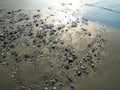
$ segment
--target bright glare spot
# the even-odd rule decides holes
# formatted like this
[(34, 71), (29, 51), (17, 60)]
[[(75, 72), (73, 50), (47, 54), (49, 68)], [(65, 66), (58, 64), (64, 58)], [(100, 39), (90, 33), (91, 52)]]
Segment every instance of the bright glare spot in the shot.
[(83, 0), (53, 0), (53, 4), (59, 8), (60, 5), (63, 4), (68, 5), (72, 4), (72, 9), (78, 8), (82, 3), (83, 5)]
[(83, 3), (84, 5), (83, 0), (54, 0), (53, 3), (55, 7), (55, 18), (58, 19), (64, 23), (66, 23), (70, 21), (74, 21), (76, 18), (74, 14), (76, 14), (78, 9), (79, 10), (80, 10), (81, 13), (85, 12), (84, 8), (82, 7)]
[(56, 14), (55, 17), (56, 18), (60, 20), (61, 21), (66, 24), (66, 23), (70, 21), (74, 21), (75, 19), (76, 18), (72, 16), (70, 12), (69, 13), (59, 12), (59, 14)]

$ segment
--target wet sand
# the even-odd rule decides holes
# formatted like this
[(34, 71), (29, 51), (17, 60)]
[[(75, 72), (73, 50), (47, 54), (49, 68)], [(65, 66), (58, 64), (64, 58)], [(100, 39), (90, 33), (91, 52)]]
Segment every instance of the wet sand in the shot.
[(1, 16), (0, 25), (0, 89), (3, 90), (49, 90), (102, 90), (100, 89), (107, 90), (119, 90), (119, 85), (120, 81), (119, 76), (120, 72), (119, 71), (119, 66), (120, 68), (119, 61), (120, 57), (119, 56), (120, 49), (119, 40), (119, 31), (115, 30), (110, 30), (109, 28), (105, 27), (93, 22), (91, 22), (84, 18), (78, 19), (75, 21), (67, 22), (67, 24), (63, 24), (60, 20), (55, 19), (53, 15), (48, 15), (42, 13), (38, 10), (35, 11), (23, 10), (10, 11), (6, 10), (1, 10), (0, 18)]
[(120, 32), (119, 30), (116, 30), (112, 29), (111, 31), (110, 27), (106, 33), (105, 34), (105, 38), (106, 36), (107, 40), (111, 40), (110, 41), (107, 45), (103, 51), (104, 54), (102, 59), (101, 64), (100, 63), (96, 72), (90, 76), (84, 79), (82, 79), (79, 86), (80, 86), (78, 90), (119, 90), (120, 88), (119, 84), (120, 82), (120, 77), (119, 79), (120, 73), (119, 69), (120, 67), (120, 56), (118, 55), (120, 51), (120, 42), (119, 38)]

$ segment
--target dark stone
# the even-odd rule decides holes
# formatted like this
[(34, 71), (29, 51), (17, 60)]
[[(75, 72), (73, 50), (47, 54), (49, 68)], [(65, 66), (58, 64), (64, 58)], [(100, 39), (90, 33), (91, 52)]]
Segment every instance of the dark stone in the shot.
[(83, 58), (83, 61), (86, 62), (89, 60), (87, 58)]
[(51, 46), (52, 49), (55, 49), (55, 46)]
[(75, 85), (73, 84), (71, 84), (70, 87), (72, 90), (75, 89)]
[(91, 46), (89, 43), (88, 47), (90, 48)]
[(65, 67), (67, 70), (71, 67), (69, 65), (65, 65), (64, 69)]
[(9, 44), (5, 44), (3, 45), (2, 46), (2, 47), (8, 49), (8, 50), (16, 48), (14, 47), (16, 46)]
[(10, 53), (12, 54), (11, 55), (15, 56), (19, 56), (18, 55), (15, 51)]
[(93, 47), (92, 52), (94, 52), (98, 49), (96, 48), (94, 48)]
[(38, 25), (40, 24), (36, 24), (36, 27), (40, 26)]
[(7, 12), (7, 14), (11, 14), (11, 12)]
[(66, 52), (70, 52), (70, 49), (66, 48), (65, 49)]
[(38, 15), (33, 15), (33, 18), (40, 18), (40, 17), (39, 13)]
[(25, 20), (29, 20), (28, 16), (27, 18), (26, 16)]
[(17, 63), (21, 62), (22, 60), (18, 58), (15, 59)]
[(2, 55), (3, 60), (5, 57), (6, 59), (6, 55)]
[(4, 44), (5, 45), (9, 43), (5, 41)]
[(88, 63), (88, 65), (92, 65), (94, 63), (93, 60), (89, 60)]
[(99, 60), (101, 60), (100, 56), (98, 59)]
[(1, 36), (0, 37), (0, 41), (4, 41), (5, 39), (5, 37)]
[(52, 35), (56, 32), (53, 30), (52, 30), (50, 31), (50, 35)]
[(90, 32), (88, 35), (91, 36)]
[(69, 64), (73, 63), (73, 61), (74, 60), (70, 59), (68, 61)]
[(77, 55), (74, 54), (76, 53), (72, 53), (72, 56), (74, 60), (77, 59)]
[(36, 10), (39, 12), (40, 12), (40, 10)]
[(94, 54), (94, 57), (97, 57), (97, 54)]
[(41, 45), (37, 45), (37, 47), (41, 47)]
[[(50, 24), (46, 25), (47, 29), (51, 29), (55, 26), (53, 24)], [(55, 31), (57, 30), (52, 30)]]
[(77, 22), (73, 21), (71, 26), (73, 27), (77, 27)]
[(66, 26), (63, 24), (59, 25), (58, 26), (58, 30), (62, 29)]
[(73, 79), (71, 77), (67, 76), (65, 77), (70, 81), (68, 82), (73, 83)]
[(19, 36), (10, 36), (8, 39), (12, 41), (16, 40), (18, 37)]
[(33, 40), (33, 45), (36, 45), (36, 40)]
[(91, 60), (93, 57), (91, 55), (87, 55), (87, 60)]
[(95, 68), (95, 65), (93, 64), (90, 65), (92, 66), (90, 67)]
[(23, 56), (26, 58), (30, 58), (30, 56), (28, 55)]
[(81, 30), (86, 31), (88, 31), (86, 29), (82, 28), (81, 29)]
[(81, 76), (82, 75), (82, 71), (78, 70), (76, 71), (77, 75), (77, 76)]
[(28, 36), (32, 36), (33, 34), (34, 33), (30, 32), (29, 31)]

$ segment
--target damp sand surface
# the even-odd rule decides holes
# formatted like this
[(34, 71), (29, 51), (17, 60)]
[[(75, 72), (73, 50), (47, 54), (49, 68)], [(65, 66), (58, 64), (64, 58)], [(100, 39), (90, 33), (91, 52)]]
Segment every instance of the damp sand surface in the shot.
[(75, 22), (72, 21), (66, 24), (62, 23), (61, 21), (56, 19), (50, 15), (41, 13), (39, 10), (33, 11), (19, 10), (13, 11), (5, 10), (1, 10), (1, 14), (0, 17), (2, 18), (0, 22), (0, 41), (1, 39), (0, 46), (0, 90), (10, 90), (8, 89), (16, 90), (50, 90), (48, 89), (59, 90), (102, 90), (100, 89), (107, 90), (119, 90), (119, 85), (120, 81), (119, 76), (120, 72), (119, 71), (119, 66), (120, 68), (119, 61), (120, 57), (119, 56), (120, 49), (119, 40), (119, 31), (110, 29), (111, 28), (104, 27), (96, 23), (89, 21), (85, 19), (81, 19)]
[(119, 90), (120, 88), (119, 84), (120, 82), (120, 77), (119, 79), (120, 73), (119, 69), (120, 67), (120, 56), (118, 55), (120, 51), (120, 42), (119, 38), (120, 32), (119, 30), (109, 29), (108, 28), (108, 32), (105, 33), (105, 37), (109, 40), (110, 40), (110, 42), (107, 46), (103, 51), (104, 55), (101, 62), (102, 62), (98, 67), (97, 71), (93, 74), (88, 77), (81, 80), (79, 84), (79, 88), (76, 90), (102, 90), (100, 89), (105, 90)]

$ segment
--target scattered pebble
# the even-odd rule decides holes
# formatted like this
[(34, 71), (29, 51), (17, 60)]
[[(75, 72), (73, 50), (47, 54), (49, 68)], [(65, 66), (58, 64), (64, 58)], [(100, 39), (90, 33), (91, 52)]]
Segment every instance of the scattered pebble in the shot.
[[(18, 69), (23, 65), (27, 62), (28, 62), (36, 67), (37, 67), (38, 63), (37, 64), (38, 61), (42, 62), (43, 59), (48, 60), (48, 61), (53, 59), (54, 63), (58, 62), (56, 63), (60, 66), (58, 67), (60, 68), (56, 67), (57, 65), (49, 63), (50, 69), (55, 70), (53, 69), (58, 69), (59, 75), (57, 75), (57, 78), (53, 77), (55, 75), (49, 75), (45, 81), (44, 84), (46, 85), (42, 88), (45, 90), (49, 90), (49, 86), (52, 90), (56, 90), (59, 88), (55, 85), (58, 85), (64, 88), (66, 80), (68, 81), (69, 86), (71, 90), (75, 90), (75, 86), (74, 79), (78, 76), (82, 77), (85, 74), (90, 74), (89, 70), (90, 68), (95, 69), (96, 67), (96, 63), (94, 63), (94, 60), (98, 59), (98, 60), (102, 59), (99, 57), (101, 56), (99, 52), (101, 47), (105, 46), (106, 40), (101, 36), (103, 35), (98, 35), (99, 39), (93, 44), (88, 44), (87, 49), (89, 49), (85, 55), (81, 59), (79, 56), (78, 50), (75, 50), (75, 47), (72, 47), (72, 45), (66, 45), (67, 40), (61, 39), (63, 34), (65, 34), (68, 39), (67, 34), (70, 33), (70, 28), (74, 28), (76, 33), (76, 29), (79, 25), (79, 23), (81, 23), (87, 26), (88, 25), (88, 21), (87, 19), (83, 17), (81, 21), (78, 17), (75, 21), (72, 20), (66, 24), (63, 24), (61, 20), (58, 25), (54, 25), (55, 19), (54, 22), (48, 23), (47, 20), (51, 17), (53, 17), (57, 14), (51, 14), (44, 19), (41, 18), (41, 11), (39, 10), (33, 15), (31, 16), (25, 13), (23, 10), (19, 9), (20, 10), (12, 11), (5, 11), (5, 16), (3, 16), (0, 20), (0, 30), (1, 28), (0, 35), (0, 61), (0, 65), (5, 66), (12, 65), (11, 63), (13, 62), (15, 66), (18, 70), (22, 72), (22, 69)], [(83, 39), (85, 38), (83, 37), (93, 36), (93, 35), (87, 28), (81, 27), (79, 36)], [(27, 81), (20, 82), (20, 84), (22, 89), (26, 89), (28, 87), (22, 83)], [(17, 74), (10, 74), (10, 78), (14, 78), (18, 79)], [(69, 9), (67, 9), (60, 12), (68, 13)], [(61, 2), (61, 6), (65, 6), (66, 4)], [(71, 73), (71, 77), (67, 75), (68, 72)], [(47, 9), (51, 10), (54, 8), (50, 7)], [(67, 5), (72, 5), (72, 3), (68, 3)], [(53, 55), (53, 53), (54, 52), (57, 54)], [(8, 27), (5, 27), (7, 23)], [(76, 77), (75, 77), (73, 73), (75, 73)], [(32, 88), (29, 88), (29, 90), (32, 90)], [(23, 23), (19, 25), (20, 22), (21, 23), (21, 22)], [(54, 73), (51, 74), (55, 74), (56, 70)], [(48, 55), (47, 57), (46, 59), (46, 55)], [(11, 58), (8, 60), (6, 59)], [(53, 57), (55, 58), (50, 58)]]

